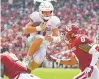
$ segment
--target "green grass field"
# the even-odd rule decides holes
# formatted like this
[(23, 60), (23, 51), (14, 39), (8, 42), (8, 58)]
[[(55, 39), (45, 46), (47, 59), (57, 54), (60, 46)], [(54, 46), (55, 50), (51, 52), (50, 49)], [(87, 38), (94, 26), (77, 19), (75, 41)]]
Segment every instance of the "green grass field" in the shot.
[[(57, 69), (43, 68), (40, 68), (36, 69), (31, 73), (41, 78), (42, 79), (74, 79), (72, 78), (80, 72), (80, 70), (78, 69)], [(4, 79), (9, 79), (5, 77)]]

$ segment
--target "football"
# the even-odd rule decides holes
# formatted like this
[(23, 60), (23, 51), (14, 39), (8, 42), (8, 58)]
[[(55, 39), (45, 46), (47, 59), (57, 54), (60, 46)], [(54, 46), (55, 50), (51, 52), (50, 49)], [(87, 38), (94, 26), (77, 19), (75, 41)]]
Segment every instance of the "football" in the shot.
[(34, 23), (33, 24), (34, 28), (35, 27), (40, 25), (42, 23), (40, 22), (36, 22)]

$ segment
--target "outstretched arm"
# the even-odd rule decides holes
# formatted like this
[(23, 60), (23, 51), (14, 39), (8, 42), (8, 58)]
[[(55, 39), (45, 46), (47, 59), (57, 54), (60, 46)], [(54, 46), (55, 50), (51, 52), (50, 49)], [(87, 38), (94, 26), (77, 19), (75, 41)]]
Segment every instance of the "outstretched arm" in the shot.
[(75, 65), (77, 62), (76, 58), (74, 57), (76, 56), (71, 56), (70, 59), (64, 60), (60, 60), (60, 63), (66, 65)]
[(53, 56), (50, 56), (50, 60), (54, 62), (56, 62), (66, 65), (75, 65), (77, 62), (76, 57), (74, 56), (69, 57), (71, 58), (65, 59), (58, 59)]

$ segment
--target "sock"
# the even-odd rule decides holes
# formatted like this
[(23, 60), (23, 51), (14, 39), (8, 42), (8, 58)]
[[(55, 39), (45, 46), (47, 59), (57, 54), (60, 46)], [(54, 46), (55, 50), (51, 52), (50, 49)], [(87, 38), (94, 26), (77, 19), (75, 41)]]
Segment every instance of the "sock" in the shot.
[(29, 65), (28, 67), (31, 71), (39, 67), (41, 65), (39, 64), (34, 61), (32, 61)]

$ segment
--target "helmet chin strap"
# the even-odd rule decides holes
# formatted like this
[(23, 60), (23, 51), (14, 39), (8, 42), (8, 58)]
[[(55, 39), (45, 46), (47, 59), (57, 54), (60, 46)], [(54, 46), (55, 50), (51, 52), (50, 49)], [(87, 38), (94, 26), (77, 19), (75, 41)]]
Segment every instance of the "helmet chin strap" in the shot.
[(48, 17), (48, 20), (46, 16), (46, 18), (42, 17), (42, 20), (43, 18), (44, 22), (47, 22), (50, 18), (52, 16)]
[(48, 21), (50, 17), (43, 17), (44, 21)]
[(44, 22), (45, 22), (49, 21), (47, 20), (43, 18)]

